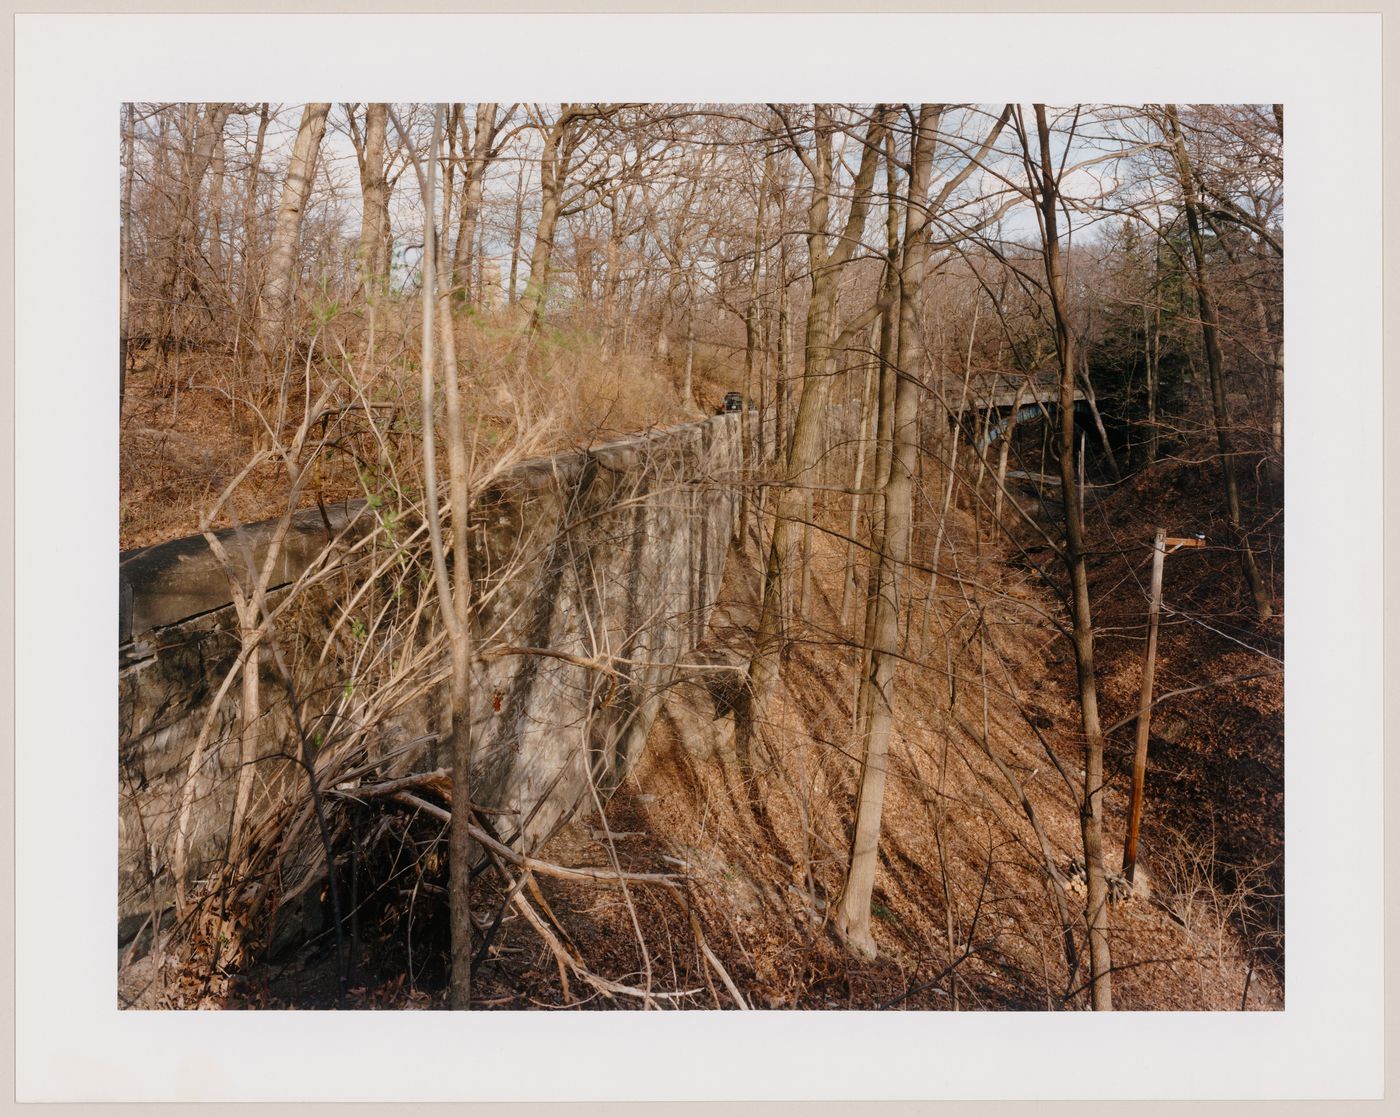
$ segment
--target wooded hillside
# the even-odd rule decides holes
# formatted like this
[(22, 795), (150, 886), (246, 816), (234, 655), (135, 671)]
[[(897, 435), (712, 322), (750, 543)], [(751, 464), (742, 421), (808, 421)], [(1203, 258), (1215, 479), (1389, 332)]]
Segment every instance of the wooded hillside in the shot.
[[(1277, 1009), (1283, 1000), (1283, 107), (1278, 105), (812, 104), (139, 104), (122, 109), (121, 528), (123, 554), (199, 534), (229, 580), (228, 657), (202, 687), (184, 781), (153, 849), (118, 950), (123, 1004), (159, 1006)], [(694, 637), (661, 683), (641, 670), (655, 616), (639, 617), (618, 645), (572, 597), (573, 627), (549, 647), (519, 642), (504, 587), (551, 577), (572, 525), (506, 570), (497, 558), (532, 529), (503, 495), (523, 463), (713, 416), (737, 409), (739, 472), (616, 484), (621, 510), (682, 490), (689, 506), (738, 493), (719, 597), (691, 605)], [(483, 670), (505, 658), (526, 673), (568, 664), (590, 701), (584, 724), (561, 724), (590, 779), (538, 845), (525, 836), (555, 773), (540, 770), (530, 800), (488, 801), (503, 699), (479, 692)], [(362, 500), (353, 531), (325, 519), (325, 548), (301, 581), (274, 574), (296, 513)], [(636, 606), (653, 587), (608, 580), (596, 561), (598, 608)], [(558, 515), (561, 526), (605, 515), (590, 488)], [(206, 822), (213, 768), (223, 765), (228, 808)], [(193, 843), (213, 824), (223, 853), (196, 867)], [(242, 528), (263, 521), (268, 552), (244, 549)], [(160, 719), (122, 744), (125, 773)], [(666, 509), (636, 528), (652, 546), (670, 522)], [(646, 747), (604, 757), (620, 734), (636, 730)]]

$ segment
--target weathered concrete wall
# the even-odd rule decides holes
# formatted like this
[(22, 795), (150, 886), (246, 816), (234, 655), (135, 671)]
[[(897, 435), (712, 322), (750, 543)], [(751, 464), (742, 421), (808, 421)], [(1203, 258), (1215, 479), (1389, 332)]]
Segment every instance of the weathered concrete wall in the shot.
[[(733, 414), (617, 442), (588, 451), (525, 463), (501, 477), (474, 505), (471, 566), (476, 596), (485, 603), (477, 619), (479, 660), (473, 679), (474, 800), (529, 820), (519, 841), (535, 849), (578, 807), (592, 805), (591, 781), (604, 796), (633, 764), (658, 709), (702, 635), (719, 588), (737, 517), (745, 444), (753, 446), (753, 417)], [(168, 876), (176, 811), (196, 738), (215, 691), (239, 654), (227, 578), (202, 538), (194, 537), (122, 557), (120, 916), (134, 919), (149, 909), (149, 884)], [(224, 854), (238, 763), (238, 688), (234, 685), (218, 716), (188, 835), (194, 879)], [(261, 669), (267, 711), (258, 795), (285, 794), (294, 744), (278, 677), (265, 663)], [(321, 550), (333, 529), (355, 524), (363, 506), (351, 504), (299, 514), (272, 585), (291, 582)], [(440, 696), (382, 727), (385, 748), (440, 731)], [(393, 774), (445, 764), (439, 747), (429, 743), (400, 756)], [(505, 647), (546, 649), (608, 664), (616, 674), (537, 654), (496, 654)], [(257, 559), (271, 523), (243, 529)]]

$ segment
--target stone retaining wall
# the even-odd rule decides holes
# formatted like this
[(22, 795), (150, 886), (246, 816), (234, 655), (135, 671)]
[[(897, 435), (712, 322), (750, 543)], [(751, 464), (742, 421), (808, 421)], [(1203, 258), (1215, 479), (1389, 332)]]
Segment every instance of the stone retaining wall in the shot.
[[(521, 465), (501, 476), (474, 504), (471, 566), (476, 597), (486, 603), (477, 615), (478, 660), (473, 679), (474, 800), (530, 819), (517, 841), (534, 850), (592, 795), (591, 780), (605, 796), (633, 764), (668, 689), (685, 674), (685, 659), (700, 640), (719, 589), (737, 518), (746, 445), (754, 446), (753, 413), (728, 415)], [(151, 881), (168, 881), (175, 818), (193, 747), (216, 690), (235, 663), (239, 647), (228, 577), (201, 536), (123, 555), (120, 634), (120, 917), (129, 924), (149, 912)], [(239, 757), (238, 687), (223, 700), (199, 783), (188, 839), (193, 880), (224, 855)], [(321, 555), (334, 532), (350, 540), (369, 520), (362, 502), (298, 513), (274, 567), (274, 601)], [(293, 735), (278, 674), (262, 664), (265, 718), (257, 795), (288, 794)], [(427, 770), (447, 762), (434, 736), (442, 727), (440, 693), (381, 729), (385, 750), (418, 740), (424, 744), (401, 753), (396, 770)], [(255, 565), (261, 563), (275, 520), (224, 534), (229, 543), (250, 545)], [(610, 665), (615, 674), (536, 654), (497, 654), (504, 647), (549, 650)], [(336, 592), (322, 587), (318, 592), (328, 611)]]

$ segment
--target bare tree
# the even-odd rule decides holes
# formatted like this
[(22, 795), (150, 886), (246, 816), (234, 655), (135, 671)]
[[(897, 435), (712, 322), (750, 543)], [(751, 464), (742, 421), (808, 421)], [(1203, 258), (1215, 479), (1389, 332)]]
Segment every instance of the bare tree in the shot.
[(558, 223), (564, 204), (564, 192), (588, 123), (596, 117), (596, 113), (583, 106), (564, 104), (547, 128), (541, 121), (538, 125), (543, 136), (543, 147), (539, 160), (540, 215), (536, 225), (534, 243), (530, 256), (530, 272), (521, 302), (529, 316), (531, 329), (537, 329), (542, 324)]
[(121, 222), (121, 255), (119, 288), (120, 316), (119, 360), (119, 418), (124, 405), (127, 371), (129, 360), (130, 324), (130, 274), (132, 262), (132, 192), (135, 176), (135, 138), (134, 105), (124, 105), (122, 136), (123, 142), (123, 176)]
[(1219, 322), (1211, 283), (1208, 275), (1199, 213), (1200, 205), (1190, 158), (1175, 105), (1166, 105), (1164, 130), (1171, 147), (1180, 183), (1190, 239), (1193, 267), (1192, 277), (1197, 295), (1211, 396), (1212, 410), (1224, 481), (1230, 526), (1235, 535), (1244, 577), (1260, 623), (1272, 616), (1272, 604), (1258, 567), (1242, 518), (1236, 463), (1219, 338)]
[[(136, 446), (133, 474), (171, 475), (154, 504), (187, 502), (232, 585), (213, 698), (164, 787), (185, 958), (231, 973), (264, 944), (264, 914), (331, 889), (335, 931), (354, 941), (365, 912), (365, 842), (425, 838), (416, 902), (448, 920), (447, 1003), (482, 1004), (471, 968), (524, 927), (570, 981), (604, 996), (687, 1003), (700, 972), (715, 1001), (746, 1007), (773, 982), (758, 964), (728, 974), (700, 927), (728, 901), (702, 894), (703, 874), (623, 870), (607, 800), (636, 756), (603, 746), (614, 718), (646, 719), (659, 696), (700, 777), (742, 788), (724, 842), (766, 892), (752, 837), (765, 829), (802, 895), (804, 938), (825, 926), (858, 966), (888, 940), (875, 916), (930, 894), (920, 931), (940, 958), (932, 984), (953, 1008), (978, 1005), (980, 953), (1006, 944), (976, 912), (1019, 911), (1027, 998), (1114, 1007), (1108, 899), (1120, 885), (1103, 863), (1107, 730), (1096, 674), (1120, 668), (1122, 598), (1091, 597), (1126, 550), (1107, 541), (1136, 468), (1176, 480), (1185, 456), (1220, 455), (1245, 568), (1277, 535), (1254, 511), (1245, 462), (1281, 459), (1281, 118), (1267, 106), (731, 105), (128, 105), (121, 135), (123, 453)], [(575, 606), (601, 575), (590, 535), (573, 591), (541, 638), (501, 648), (493, 609), (527, 615), (500, 573), (538, 589), (540, 553), (497, 563), (514, 521), (494, 514), (500, 462), (591, 445), (577, 460), (611, 463), (604, 441), (693, 419), (740, 389), (745, 413), (675, 437), (704, 445), (743, 429), (741, 477), (683, 475), (658, 521), (636, 519), (640, 575), (607, 598), (646, 607), (651, 545), (677, 524), (740, 508), (737, 538), (708, 535), (704, 563), (670, 562), (654, 581), (682, 589), (667, 628), (707, 642), (666, 681), (641, 680), (649, 619), (624, 638)], [(611, 866), (554, 866), (536, 842), (550, 827), (495, 821), (498, 760), (537, 733), (476, 685), (510, 656), (575, 669), (590, 712), (555, 731), (578, 744)], [(534, 878), (615, 886), (636, 982), (591, 973)], [(329, 550), (292, 584), (222, 527), (256, 519), (275, 554), (295, 517), (324, 516)], [(566, 513), (587, 524), (650, 506), (610, 465)], [(672, 903), (693, 929), (695, 969), (650, 931), (664, 913), (638, 903), (643, 886)], [(1072, 910), (1059, 845), (1070, 832), (1085, 856), (1085, 906)], [(361, 497), (365, 546), (334, 536), (334, 502)], [(509, 251), (511, 308), (492, 309), (493, 258)], [(1055, 631), (1073, 650), (1072, 680), (1039, 656)], [(144, 872), (157, 927), (172, 866)], [(1026, 672), (1046, 691), (1072, 690), (1072, 706), (1023, 700)], [(706, 630), (719, 572), (734, 603)], [(730, 804), (705, 796), (705, 841)], [(1120, 967), (1140, 963), (1136, 942), (1111, 939)], [(1136, 981), (1118, 982), (1118, 1008), (1142, 1003)], [(529, 792), (563, 811), (533, 767)], [(736, 756), (718, 747), (732, 711)], [(227, 447), (205, 437), (229, 416)], [(201, 811), (217, 797), (216, 839)], [(607, 522), (598, 548), (626, 539)], [(164, 344), (172, 369), (143, 351)], [(795, 364), (791, 321), (804, 327)]]
[[(424, 494), (431, 545), (432, 566), (441, 619), (449, 635), (451, 668), (449, 753), (452, 763), (455, 810), (449, 842), (451, 931), (451, 1005), (458, 1009), (470, 1008), (472, 940), (471, 903), (471, 868), (475, 846), (470, 830), (470, 808), (472, 748), (469, 701), (472, 657), (471, 584), (467, 542), (470, 487), (466, 429), (462, 416), (449, 292), (438, 288), (436, 274), (442, 263), (440, 241), (435, 224), (436, 169), (442, 134), (444, 105), (435, 106), (429, 153), (422, 159), (412, 150), (408, 136), (396, 116), (393, 122), (410, 154), (422, 190), (424, 219), (421, 411), (424, 445)], [(445, 387), (453, 568), (449, 573), (438, 509), (439, 489), (436, 472), (434, 383), (438, 373), (436, 340), (442, 341), (442, 374)]]
[(255, 261), (261, 261), (262, 246), (258, 228), (258, 192), (266, 137), (271, 118), (271, 106), (264, 101), (258, 108), (258, 122), (253, 149), (249, 160), (242, 212), (239, 263), (240, 280), (238, 293), (239, 323), (254, 320), (261, 279), (256, 272)]
[(1084, 733), (1084, 778), (1081, 802), (1081, 828), (1086, 867), (1090, 960), (1090, 987), (1094, 1009), (1112, 1010), (1111, 965), (1108, 932), (1108, 900), (1103, 858), (1103, 827), (1104, 739), (1100, 723), (1094, 660), (1094, 632), (1087, 575), (1084, 521), (1075, 456), (1074, 405), (1077, 359), (1074, 333), (1069, 322), (1068, 299), (1059, 230), (1060, 188), (1064, 163), (1057, 169), (1045, 105), (1037, 103), (1034, 108), (1037, 148), (1033, 154), (1021, 111), (1016, 113), (1016, 127), (1022, 143), (1026, 173), (1038, 205), (1043, 259), (1060, 369), (1059, 382), (1057, 449), (1065, 523), (1065, 562), (1071, 585), (1071, 640), (1075, 657), (1079, 701)]
[(899, 652), (895, 574), (908, 560), (914, 474), (919, 453), (917, 414), (921, 385), (915, 374), (921, 358), (920, 332), (914, 318), (928, 270), (930, 221), (927, 206), (941, 105), (920, 105), (912, 143), (905, 222), (898, 350), (894, 370), (896, 382), (891, 430), (892, 449), (882, 494), (882, 529), (878, 542), (874, 624), (870, 648), (862, 767), (851, 857), (845, 884), (833, 921), (837, 931), (855, 951), (872, 958), (876, 953), (869, 920), (877, 862), (890, 734), (894, 716), (894, 678)]
[(183, 314), (191, 297), (198, 289), (195, 261), (199, 240), (200, 197), (205, 177), (213, 161), (217, 145), (222, 143), (223, 129), (233, 106), (226, 103), (209, 103), (201, 118), (196, 111), (198, 106), (189, 106), (188, 119), (192, 135), (185, 155), (179, 193), (176, 204), (175, 227), (166, 259), (166, 273), (161, 292), (165, 322), (161, 335), (161, 351), (167, 356), (180, 350), (183, 340)]
[(868, 120), (858, 169), (851, 187), (851, 201), (847, 218), (834, 244), (829, 229), (835, 183), (833, 140), (836, 128), (828, 107), (818, 105), (812, 128), (814, 150), (808, 153), (784, 114), (779, 112), (785, 132), (812, 179), (807, 239), (812, 276), (806, 328), (805, 364), (798, 410), (774, 507), (774, 522), (755, 649), (749, 668), (749, 709), (745, 711), (740, 732), (745, 738), (752, 733), (778, 676), (781, 647), (781, 606), (787, 572), (794, 566), (805, 486), (810, 485), (820, 453), (820, 436), (835, 363), (832, 335), (839, 272), (858, 249), (872, 201), (874, 184), (890, 110), (880, 105)]
[(297, 253), (304, 214), (311, 194), (319, 152), (331, 103), (310, 103), (303, 111), (284, 185), (281, 202), (269, 255), (266, 280), (262, 289), (262, 303), (259, 311), (258, 336), (266, 362), (273, 360), (283, 341), (295, 293), (295, 281), (299, 263)]
[(388, 104), (371, 103), (365, 106), (363, 133), (358, 126), (354, 106), (347, 106), (347, 121), (358, 164), (362, 202), (361, 224), (357, 254), (359, 284), (373, 312), (376, 297), (384, 292), (387, 285), (390, 255), (389, 203), (391, 190), (386, 163), (386, 145), (388, 118)]
[(462, 143), (466, 157), (462, 190), (463, 197), (451, 268), (445, 277), (449, 287), (460, 285), (463, 290), (463, 300), (473, 302), (471, 279), (472, 249), (478, 230), (483, 193), (488, 167), (499, 151), (498, 138), (511, 110), (501, 113), (496, 103), (480, 103), (476, 105), (474, 127), (469, 129), (464, 115), (460, 123)]

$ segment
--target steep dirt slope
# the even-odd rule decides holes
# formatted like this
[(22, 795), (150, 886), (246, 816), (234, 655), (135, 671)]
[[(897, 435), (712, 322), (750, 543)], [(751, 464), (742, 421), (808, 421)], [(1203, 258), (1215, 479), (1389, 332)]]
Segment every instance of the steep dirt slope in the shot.
[[(1079, 845), (1077, 812), (1068, 781), (1082, 778), (1070, 654), (1042, 612), (1055, 609), (1038, 577), (1002, 560), (1006, 550), (985, 544), (978, 562), (970, 517), (961, 512), (946, 548), (963, 577), (941, 580), (926, 649), (918, 645), (924, 583), (907, 587), (916, 636), (898, 678), (898, 704), (874, 914), (880, 961), (860, 963), (841, 950), (826, 927), (825, 914), (841, 886), (858, 771), (850, 718), (858, 656), (836, 619), (845, 546), (827, 536), (813, 539), (811, 624), (794, 631), (783, 686), (760, 733), (765, 753), (747, 763), (733, 754), (731, 718), (711, 708), (712, 732), (699, 737), (671, 716), (658, 721), (642, 763), (600, 816), (575, 820), (544, 853), (557, 863), (607, 865), (681, 875), (710, 949), (747, 1003), (772, 1008), (1078, 1008), (1043, 848), (1010, 777), (1023, 786), (1058, 869), (1066, 871)], [(1149, 864), (1162, 875), (1154, 896), (1118, 904), (1112, 917), (1116, 1004), (1127, 1009), (1238, 1008), (1251, 970), (1230, 896), (1211, 896), (1205, 850), (1161, 836), (1182, 820), (1214, 813), (1201, 791), (1219, 760), (1209, 735), (1189, 738), (1191, 754), (1152, 786)], [(633, 887), (629, 892), (545, 880), (542, 892), (590, 968), (656, 990), (701, 990), (693, 1004), (732, 1008), (736, 998), (697, 946), (681, 906), (664, 890)], [(564, 1002), (553, 966), (524, 928), (512, 928), (482, 976), (502, 1005)], [(751, 563), (735, 563), (710, 637), (714, 645), (742, 651), (758, 588)], [(1116, 869), (1128, 799), (1126, 777), (1116, 771), (1106, 796), (1111, 867)], [(1110, 653), (1104, 675), (1110, 715), (1137, 690), (1128, 655)], [(1251, 1008), (1279, 1004), (1276, 983), (1257, 972), (1249, 976)], [(1166, 683), (1185, 665), (1173, 653), (1162, 676)], [(636, 1002), (594, 998), (590, 1006), (631, 1007)], [(1079, 899), (1071, 890), (1069, 907), (1080, 924)], [(1114, 738), (1131, 742), (1131, 724)], [(1234, 669), (1211, 659), (1211, 671)]]
[[(900, 587), (913, 635), (897, 680), (896, 721), (873, 914), (880, 959), (856, 961), (832, 938), (825, 918), (841, 887), (855, 800), (859, 747), (852, 730), (858, 613), (839, 624), (845, 543), (814, 533), (807, 624), (790, 628), (791, 649), (754, 757), (738, 757), (721, 686), (702, 697), (682, 686), (651, 733), (642, 761), (602, 811), (574, 818), (540, 854), (548, 862), (674, 875), (680, 890), (639, 883), (623, 889), (538, 876), (533, 902), (568, 952), (608, 981), (655, 994), (658, 1006), (787, 1008), (1082, 1009), (1081, 978), (1072, 980), (1051, 870), (1066, 875), (1080, 843), (1074, 784), (1083, 777), (1072, 656), (1054, 625), (1056, 567), (1027, 559), (1005, 540), (977, 542), (973, 516), (958, 509), (943, 544), (944, 569), (922, 641), (926, 572)], [(1281, 902), (1269, 897), (1281, 843), (1281, 676), (1262, 676), (1169, 699), (1159, 709), (1144, 831), (1144, 858), (1153, 892), (1116, 905), (1111, 916), (1115, 1005), (1125, 1009), (1228, 1009), (1281, 1007)], [(399, 814), (391, 824), (403, 830), (393, 890), (363, 912), (352, 1007), (441, 1007), (445, 969), (445, 861), (440, 824)], [(600, 994), (573, 976), (567, 983), (536, 931), (507, 909), (478, 971), (476, 993), (485, 1007), (640, 1008), (636, 996)], [(1106, 724), (1121, 720), (1136, 708), (1144, 603), (1137, 585), (1148, 551), (1126, 546), (1094, 560)], [(1272, 668), (1230, 642), (1186, 621), (1164, 628), (1158, 692)], [(235, 984), (233, 1004), (330, 1003), (329, 936)], [(731, 563), (701, 657), (713, 662), (738, 661), (745, 652), (759, 587), (753, 540)], [(1186, 578), (1189, 557), (1169, 559), (1168, 603), (1218, 627), (1233, 623), (1221, 603), (1238, 598), (1229, 554), (1199, 557), (1214, 574), (1207, 581)], [(1105, 499), (1104, 510), (1126, 540), (1184, 485), (1210, 509), (1208, 477), (1165, 470)], [(1133, 727), (1130, 721), (1113, 732), (1105, 807), (1109, 869), (1121, 858)], [(504, 898), (486, 872), (476, 893), (480, 918), (489, 926)], [(1067, 897), (1076, 952), (1083, 951), (1082, 900), (1070, 887)], [(927, 557), (933, 541), (920, 533), (914, 553)], [(1044, 845), (1022, 804), (1020, 787), (1043, 833)], [(1254, 636), (1259, 647), (1277, 647), (1266, 630)]]
[[(1091, 545), (1102, 552), (1090, 575), (1103, 635), (1100, 642), (1101, 690), (1108, 725), (1134, 717), (1138, 702), (1151, 539), (1159, 525), (1174, 536), (1205, 535), (1207, 548), (1181, 551), (1166, 559), (1142, 842), (1144, 856), (1182, 911), (1203, 919), (1207, 910), (1239, 932), (1252, 962), (1283, 981), (1284, 646), (1283, 516), (1268, 517), (1261, 492), (1245, 485), (1246, 522), (1264, 525), (1251, 540), (1274, 593), (1274, 617), (1260, 624), (1252, 611), (1225, 511), (1218, 470), (1212, 465), (1168, 461), (1130, 480), (1103, 500), (1091, 520)], [(1107, 761), (1113, 782), (1125, 784), (1131, 769), (1135, 722), (1129, 721), (1113, 735)]]

